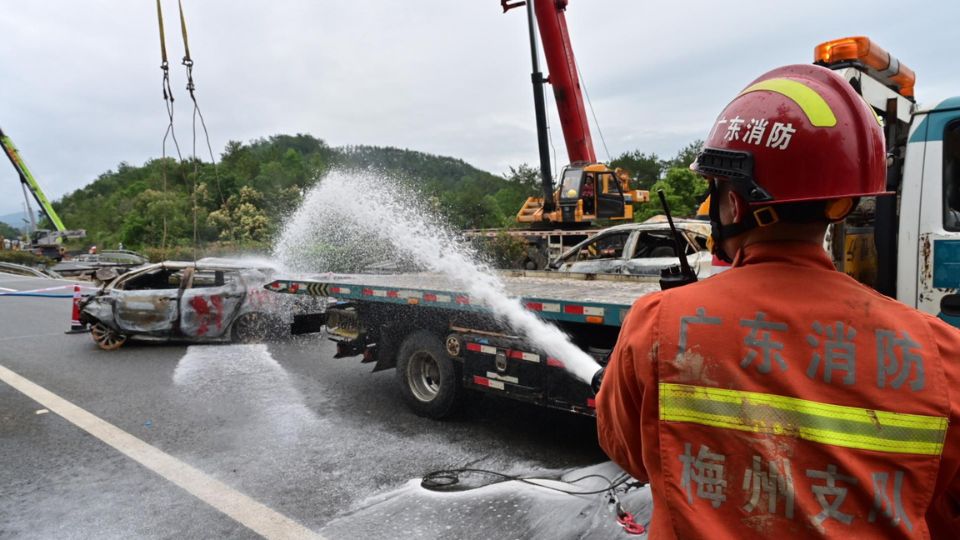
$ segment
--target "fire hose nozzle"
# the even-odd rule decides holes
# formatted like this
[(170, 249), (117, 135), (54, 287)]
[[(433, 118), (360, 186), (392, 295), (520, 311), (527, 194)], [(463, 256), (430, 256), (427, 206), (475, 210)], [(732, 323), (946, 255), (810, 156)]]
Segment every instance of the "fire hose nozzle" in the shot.
[(595, 395), (599, 392), (602, 381), (605, 371), (606, 367), (600, 367), (593, 376), (591, 382), (591, 387)]

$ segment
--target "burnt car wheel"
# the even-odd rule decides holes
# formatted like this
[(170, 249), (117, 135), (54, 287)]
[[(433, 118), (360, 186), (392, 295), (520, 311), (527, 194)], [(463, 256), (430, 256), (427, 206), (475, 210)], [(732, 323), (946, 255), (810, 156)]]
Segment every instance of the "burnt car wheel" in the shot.
[(91, 335), (96, 344), (103, 350), (115, 350), (121, 347), (127, 341), (127, 336), (123, 335), (100, 322), (96, 322), (91, 327)]
[(241, 343), (257, 343), (265, 341), (277, 335), (279, 323), (273, 318), (267, 315), (260, 313), (249, 313), (242, 316), (235, 321), (233, 325), (232, 332), (233, 341)]
[(463, 390), (460, 383), (459, 366), (448, 356), (440, 339), (432, 333), (425, 331), (419, 331), (408, 336), (400, 347), (396, 369), (401, 392), (406, 402), (417, 415), (437, 419), (448, 417), (454, 413), (462, 398)]

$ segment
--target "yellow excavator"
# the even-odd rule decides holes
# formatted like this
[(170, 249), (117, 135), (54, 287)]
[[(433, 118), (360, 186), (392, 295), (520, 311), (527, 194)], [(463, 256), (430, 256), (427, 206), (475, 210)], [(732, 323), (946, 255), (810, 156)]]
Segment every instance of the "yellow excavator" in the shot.
[(517, 216), (517, 221), (522, 223), (543, 224), (562, 227), (569, 224), (587, 224), (600, 219), (633, 221), (634, 203), (649, 202), (649, 191), (630, 189), (630, 179), (627, 172), (619, 168), (613, 170), (602, 163), (574, 163), (564, 168), (560, 181), (560, 186), (551, 193), (552, 205), (544, 205), (544, 197), (528, 197)]

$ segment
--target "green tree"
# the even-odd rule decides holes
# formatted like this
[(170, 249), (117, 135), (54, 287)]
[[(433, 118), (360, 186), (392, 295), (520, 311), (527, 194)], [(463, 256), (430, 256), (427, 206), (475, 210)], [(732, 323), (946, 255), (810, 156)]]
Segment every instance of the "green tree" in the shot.
[(0, 222), (0, 237), (8, 239), (17, 238), (21, 236), (21, 232), (12, 226), (5, 222)]
[(645, 154), (639, 150), (629, 152), (625, 152), (610, 162), (610, 168), (622, 168), (626, 170), (635, 181), (635, 185), (637, 189), (649, 190), (653, 184), (659, 180), (664, 170), (664, 164), (655, 153)]
[(674, 158), (663, 163), (664, 170), (672, 168), (687, 168), (695, 161), (697, 156), (702, 149), (704, 144), (703, 140), (697, 139), (678, 151)]
[(675, 167), (668, 170), (664, 178), (654, 184), (651, 188), (651, 203), (640, 206), (635, 216), (636, 221), (644, 221), (649, 218), (663, 213), (656, 190), (663, 189), (668, 204), (672, 215), (679, 218), (695, 216), (697, 207), (708, 187), (706, 180), (687, 168)]
[(517, 167), (509, 166), (509, 173), (505, 174), (504, 178), (509, 182), (516, 185), (527, 196), (536, 196), (542, 194), (540, 171), (526, 163), (522, 163)]
[(263, 195), (254, 189), (246, 186), (242, 188), (238, 194), (230, 196), (221, 208), (210, 213), (207, 219), (208, 224), (219, 231), (219, 235), (221, 239), (244, 243), (264, 241), (267, 237), (270, 225), (267, 215), (260, 207), (263, 203)]

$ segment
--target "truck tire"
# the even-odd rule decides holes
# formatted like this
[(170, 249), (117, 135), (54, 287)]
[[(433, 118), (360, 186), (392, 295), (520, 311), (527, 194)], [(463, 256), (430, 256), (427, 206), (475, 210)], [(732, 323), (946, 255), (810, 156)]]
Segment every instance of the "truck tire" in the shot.
[(416, 331), (408, 336), (399, 347), (397, 366), (397, 377), (401, 392), (408, 405), (417, 415), (435, 419), (446, 418), (455, 412), (463, 394), (460, 378), (460, 368), (447, 354), (439, 337), (428, 331)]

